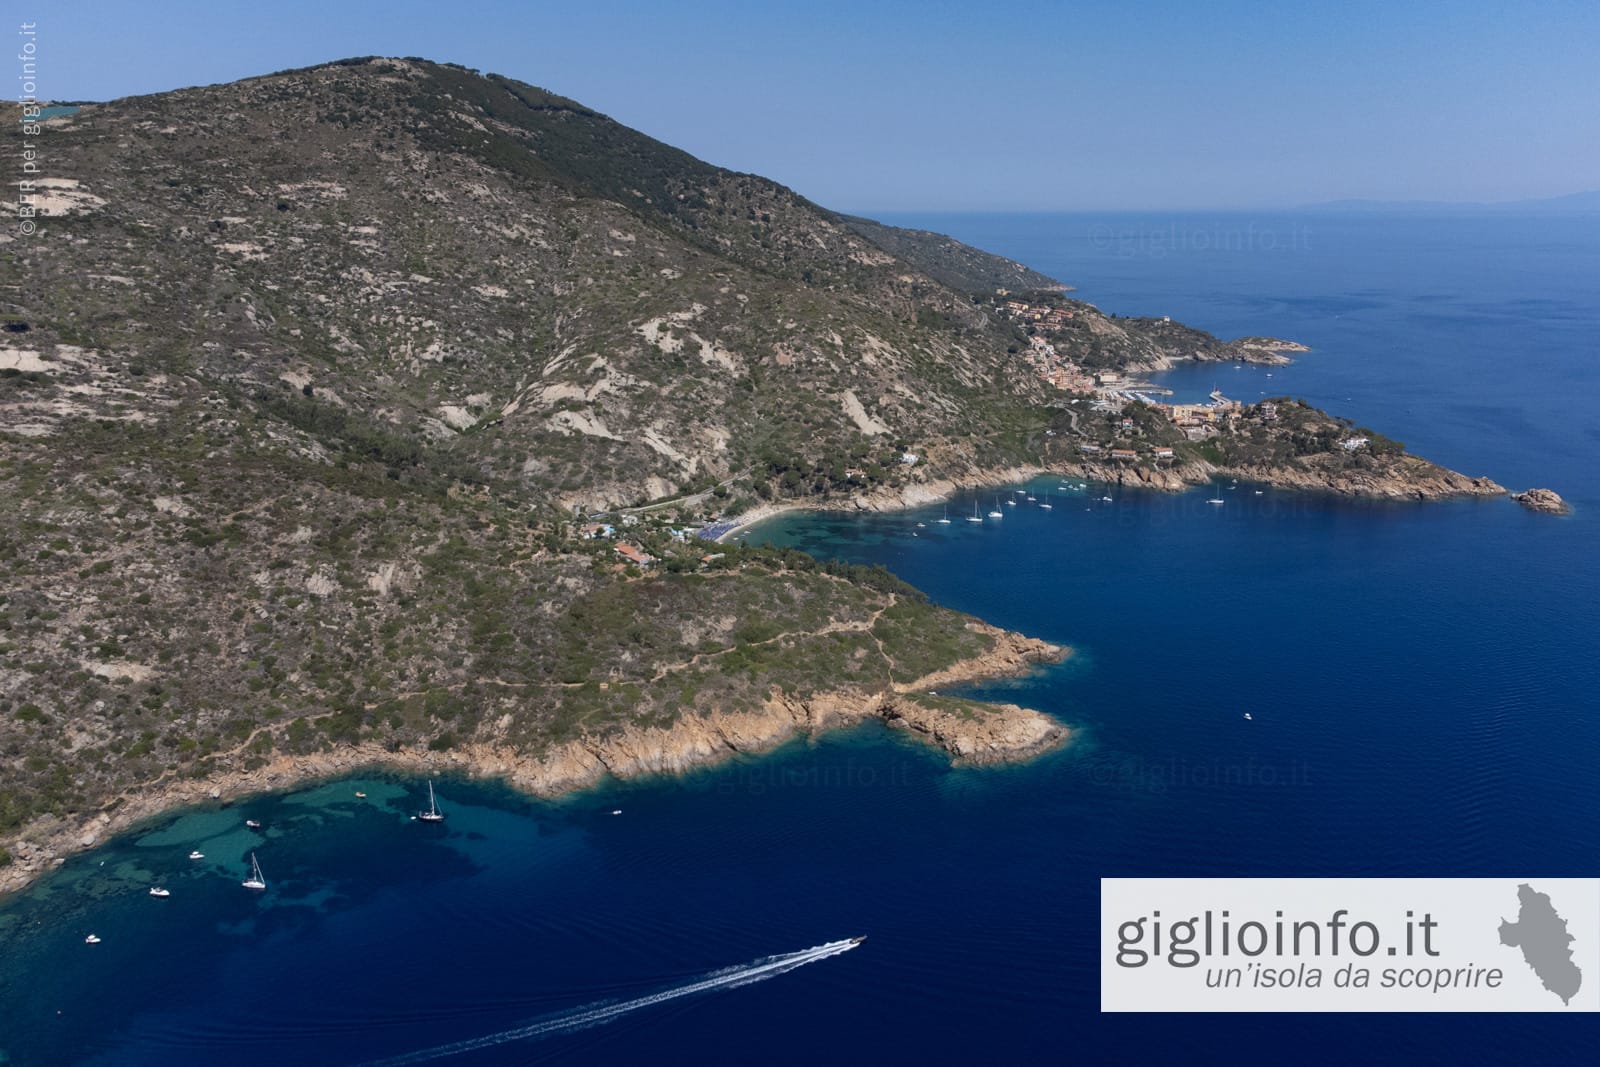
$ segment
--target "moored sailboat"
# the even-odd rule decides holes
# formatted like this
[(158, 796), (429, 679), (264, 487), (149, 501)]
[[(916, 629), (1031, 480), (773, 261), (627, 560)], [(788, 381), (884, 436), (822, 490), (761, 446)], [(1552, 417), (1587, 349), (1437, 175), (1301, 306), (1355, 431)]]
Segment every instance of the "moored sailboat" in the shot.
[(438, 808), (431, 779), (428, 784), (430, 804), (427, 810), (418, 813), (417, 818), (422, 821), (429, 822), (443, 822), (446, 816)]
[(252, 868), (250, 877), (241, 883), (242, 887), (255, 891), (262, 891), (268, 888), (255, 853), (251, 852), (251, 859)]

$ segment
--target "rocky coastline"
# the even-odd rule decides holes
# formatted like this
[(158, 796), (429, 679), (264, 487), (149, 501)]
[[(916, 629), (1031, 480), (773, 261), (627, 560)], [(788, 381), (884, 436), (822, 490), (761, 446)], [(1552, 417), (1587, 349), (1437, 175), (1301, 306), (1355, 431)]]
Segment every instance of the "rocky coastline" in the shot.
[(535, 754), (492, 743), (471, 743), (442, 753), (417, 746), (392, 750), (376, 743), (358, 743), (304, 755), (276, 755), (262, 765), (230, 767), (206, 777), (128, 789), (92, 817), (33, 826), (1, 843), (13, 860), (0, 870), (0, 896), (22, 889), (66, 859), (140, 823), (183, 807), (222, 802), (379, 768), (426, 776), (448, 773), (502, 780), (515, 789), (546, 798), (591, 787), (607, 779), (683, 773), (735, 757), (765, 753), (796, 737), (809, 736), (875, 719), (946, 752), (957, 765), (983, 766), (1024, 761), (1060, 746), (1070, 737), (1070, 729), (1041, 712), (1011, 704), (969, 705), (963, 712), (940, 706), (926, 690), (989, 677), (1018, 674), (1068, 655), (1069, 649), (974, 621), (970, 627), (995, 639), (990, 651), (886, 691), (841, 690), (800, 697), (773, 691), (759, 708), (686, 715), (667, 727), (629, 727), (602, 737), (584, 737)]
[(1183, 355), (1168, 355), (1132, 360), (1123, 367), (1124, 372), (1131, 375), (1158, 373), (1171, 370), (1181, 363), (1244, 363), (1262, 366), (1284, 366), (1295, 362), (1287, 353), (1305, 353), (1310, 351), (1309, 346), (1293, 341), (1267, 337), (1248, 337), (1227, 343), (1217, 352), (1196, 351)]
[(1344, 496), (1397, 500), (1440, 500), (1458, 497), (1485, 497), (1506, 495), (1506, 488), (1485, 477), (1472, 477), (1428, 464), (1412, 470), (1390, 472), (1363, 470), (1326, 470), (1314, 466), (1234, 467), (1195, 462), (1172, 466), (1120, 465), (1101, 463), (1078, 464), (1061, 470), (1068, 476), (1126, 486), (1176, 492), (1226, 478), (1283, 489), (1333, 493)]
[[(764, 504), (740, 514), (715, 540), (726, 541), (775, 516), (794, 511), (890, 512), (931, 505), (947, 500), (958, 491), (1016, 484), (1040, 476), (1055, 476), (1133, 488), (1179, 492), (1226, 478), (1282, 489), (1332, 493), (1343, 496), (1401, 501), (1506, 496), (1507, 489), (1487, 477), (1473, 477), (1420, 461), (1415, 469), (1390, 472), (1359, 470), (1322, 470), (1315, 466), (1239, 467), (1219, 466), (1199, 461), (1173, 465), (1125, 464), (1104, 462), (1074, 463), (989, 469), (834, 499), (797, 500)], [(1522, 500), (1523, 493), (1513, 497), (1538, 510), (1547, 510)]]

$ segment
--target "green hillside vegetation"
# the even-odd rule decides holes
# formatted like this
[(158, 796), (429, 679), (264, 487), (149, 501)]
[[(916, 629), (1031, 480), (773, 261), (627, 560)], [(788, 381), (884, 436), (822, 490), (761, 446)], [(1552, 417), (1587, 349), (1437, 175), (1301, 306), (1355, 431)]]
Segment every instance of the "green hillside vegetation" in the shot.
[[(358, 59), (226, 84), (89, 105), (49, 124), (48, 206), (33, 237), (1, 244), (0, 564), (0, 835), (106, 806), (125, 788), (357, 741), (445, 750), (486, 742), (536, 753), (556, 741), (838, 687), (878, 692), (984, 650), (993, 639), (883, 573), (822, 565), (795, 553), (707, 546), (682, 531), (763, 500), (834, 497), (1050, 459), (1070, 444), (1068, 404), (1016, 356), (1027, 335), (995, 308), (992, 289), (1054, 281), (950, 240), (833, 214), (778, 184), (703, 163), (572, 101), (510, 79), (421, 60)], [(1216, 340), (1174, 324), (1113, 319), (1081, 304), (1085, 360), (1187, 358)], [(596, 515), (657, 561), (641, 569), (581, 530)], [(22, 138), (16, 114), (0, 108), (0, 141)]]

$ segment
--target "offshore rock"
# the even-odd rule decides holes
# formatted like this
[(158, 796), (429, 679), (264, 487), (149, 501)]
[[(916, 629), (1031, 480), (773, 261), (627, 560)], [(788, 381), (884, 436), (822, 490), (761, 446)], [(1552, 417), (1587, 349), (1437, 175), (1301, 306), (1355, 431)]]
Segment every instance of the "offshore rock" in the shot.
[(1571, 509), (1562, 498), (1552, 490), (1541, 488), (1531, 488), (1525, 492), (1512, 494), (1512, 499), (1533, 511), (1549, 514), (1567, 514)]

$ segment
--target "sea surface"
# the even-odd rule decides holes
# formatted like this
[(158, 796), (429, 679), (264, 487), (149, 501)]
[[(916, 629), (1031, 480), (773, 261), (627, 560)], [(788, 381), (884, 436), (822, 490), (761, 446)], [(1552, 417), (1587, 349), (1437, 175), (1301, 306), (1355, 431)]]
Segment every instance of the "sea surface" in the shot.
[[(942, 603), (1075, 648), (1069, 661), (1028, 678), (969, 691), (1039, 708), (1075, 727), (1071, 746), (1025, 767), (968, 771), (879, 727), (864, 727), (676, 780), (631, 783), (550, 802), (527, 801), (496, 785), (441, 779), (442, 828), (415, 822), (425, 782), (376, 776), (174, 817), (84, 854), (0, 910), (0, 1044), (14, 1064), (172, 1065), (399, 1062), (463, 1063), (866, 1063), (1346, 1060), (1591, 1062), (1600, 1029), (1592, 1016), (1120, 1016), (1098, 1014), (1099, 878), (1110, 875), (1600, 876), (1600, 473), (1600, 233), (1593, 220), (1371, 216), (1058, 216), (912, 216), (887, 220), (942, 230), (1060, 277), (1108, 312), (1170, 316), (1227, 336), (1269, 333), (1313, 346), (1290, 368), (1202, 367), (1168, 376), (1179, 396), (1295, 394), (1389, 434), (1443, 464), (1515, 487), (1552, 486), (1575, 505), (1570, 517), (1532, 515), (1507, 500), (1370, 504), (1226, 483), (1170, 496), (1040, 480), (1000, 521), (959, 521), (1018, 487), (1000, 487), (938, 507), (889, 516), (787, 515), (749, 536), (891, 569)], [(263, 895), (240, 889), (253, 849), (271, 886)]]

